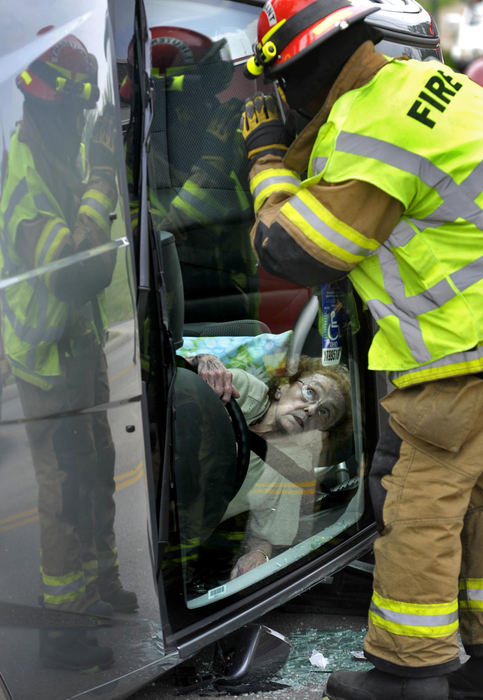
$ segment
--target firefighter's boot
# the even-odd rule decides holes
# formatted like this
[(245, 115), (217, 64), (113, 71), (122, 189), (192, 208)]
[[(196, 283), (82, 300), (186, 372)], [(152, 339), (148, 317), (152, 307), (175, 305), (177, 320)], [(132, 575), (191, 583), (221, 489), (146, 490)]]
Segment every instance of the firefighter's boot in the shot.
[(451, 700), (483, 700), (483, 658), (472, 657), (466, 662), (460, 668), (448, 676), (450, 691), (449, 696)]
[(83, 672), (94, 672), (107, 668), (112, 665), (114, 659), (112, 650), (108, 647), (103, 647), (94, 643), (84, 630), (41, 630), (39, 652), (41, 662), (45, 667)]
[(138, 607), (138, 601), (136, 593), (120, 587), (106, 593), (101, 592), (101, 596), (103, 601), (110, 604), (115, 612), (128, 613), (135, 613)]
[(99, 616), (111, 618), (113, 616), (114, 610), (112, 605), (106, 601), (101, 600), (99, 599), (90, 605), (84, 610), (84, 614)]
[(338, 671), (330, 675), (325, 695), (331, 700), (448, 700), (449, 696), (447, 676), (420, 678), (413, 678), (401, 677), (385, 673), (375, 669), (365, 672)]

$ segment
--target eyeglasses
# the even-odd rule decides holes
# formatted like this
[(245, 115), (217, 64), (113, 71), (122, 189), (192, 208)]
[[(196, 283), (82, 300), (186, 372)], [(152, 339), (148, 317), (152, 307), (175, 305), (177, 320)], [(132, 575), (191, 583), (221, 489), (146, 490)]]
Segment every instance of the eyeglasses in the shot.
[(313, 387), (306, 383), (301, 380), (296, 381), (301, 385), (300, 390), (301, 395), (304, 402), (310, 404), (317, 404), (316, 412), (320, 417), (325, 419), (329, 418), (330, 414), (330, 410), (326, 406), (320, 405), (323, 400), (318, 391)]

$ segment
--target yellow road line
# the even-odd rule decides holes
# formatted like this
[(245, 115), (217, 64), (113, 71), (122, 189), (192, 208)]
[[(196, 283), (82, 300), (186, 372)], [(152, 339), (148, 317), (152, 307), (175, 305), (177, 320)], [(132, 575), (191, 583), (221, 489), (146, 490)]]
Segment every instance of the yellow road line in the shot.
[(131, 470), (123, 473), (114, 477), (114, 481), (117, 482), (123, 481), (123, 480), (131, 477), (138, 473), (142, 468), (143, 464), (143, 461), (141, 460), (134, 469)]
[[(26, 525), (33, 522), (38, 521), (39, 517), (37, 508), (34, 508), (0, 519), (0, 533), (6, 532), (13, 529)], [(137, 482), (144, 476), (143, 461), (141, 460), (135, 468), (114, 477), (116, 484), (116, 491), (119, 491)]]
[(133, 362), (126, 367), (115, 374), (111, 377), (110, 376), (109, 382), (110, 384), (116, 381), (121, 377), (125, 375), (128, 371), (132, 370), (136, 365)]
[(140, 461), (136, 467), (132, 470), (114, 478), (117, 483), (116, 487), (116, 491), (126, 488), (128, 486), (133, 484), (139, 480), (144, 474), (143, 465), (143, 461)]
[(8, 531), (27, 524), (37, 521), (39, 517), (38, 515), (31, 517), (24, 520), (15, 522), (0, 528), (0, 533)]
[(0, 519), (0, 525), (28, 516), (38, 512), (36, 508), (31, 509), (23, 512), (12, 515), (6, 518)]

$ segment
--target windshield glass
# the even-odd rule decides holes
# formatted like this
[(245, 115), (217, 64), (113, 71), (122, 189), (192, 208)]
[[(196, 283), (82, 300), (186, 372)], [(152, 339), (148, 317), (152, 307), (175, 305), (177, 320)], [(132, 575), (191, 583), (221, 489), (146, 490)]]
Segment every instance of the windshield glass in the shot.
[(344, 283), (333, 287), (301, 288), (270, 275), (258, 266), (250, 241), (254, 210), (248, 186), (248, 165), (239, 126), (243, 101), (257, 90), (274, 92), (272, 85), (246, 79), (242, 69), (254, 43), (259, 8), (241, 3), (148, 1), (147, 14), (152, 36), (153, 92), (154, 113), (148, 164), (151, 207), (157, 236), (170, 234), (179, 259), (184, 292), (183, 317), (182, 344), (177, 351), (179, 360), (206, 353), (216, 356), (230, 369), (250, 436), (257, 436), (244, 472), (229, 450), (230, 432), (224, 428), (228, 419), (215, 392), (202, 390), (199, 376), (191, 379), (179, 371), (176, 386), (176, 455), (172, 496), (175, 509), (171, 545), (163, 564), (166, 585), (176, 602), (180, 589), (174, 590), (177, 572), (182, 571), (184, 606), (199, 609), (257, 585), (334, 544), (338, 537), (356, 527), (364, 512), (363, 450), (356, 340), (357, 318), (351, 288)]

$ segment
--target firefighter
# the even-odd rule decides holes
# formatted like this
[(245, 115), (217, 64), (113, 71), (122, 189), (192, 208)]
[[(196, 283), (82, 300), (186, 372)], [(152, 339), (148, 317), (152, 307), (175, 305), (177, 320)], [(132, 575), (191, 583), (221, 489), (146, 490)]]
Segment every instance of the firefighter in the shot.
[[(108, 243), (117, 197), (116, 182), (118, 131), (112, 106), (107, 104), (91, 123), (91, 136), (87, 143), (88, 171), (79, 158), (87, 111), (95, 108), (100, 96), (97, 81), (97, 60), (76, 36), (67, 35), (38, 57), (15, 80), (24, 97), (23, 118), (12, 138), (0, 209), (2, 279), (27, 277), (5, 287), (1, 297), (3, 338), (10, 369), (16, 380), (26, 424), (39, 491), (42, 604), (51, 610), (112, 616), (114, 610), (133, 613), (137, 607), (136, 594), (121, 587), (114, 530), (114, 473), (115, 451), (106, 412), (84, 410), (109, 402), (107, 364), (103, 348), (106, 338), (106, 321), (102, 292), (111, 282), (116, 256), (111, 247), (103, 254), (88, 257), (85, 253)], [(41, 631), (40, 654), (42, 662), (49, 667), (83, 670), (106, 667), (113, 662), (112, 649), (100, 646), (83, 631), (51, 629)], [(49, 264), (47, 273), (29, 276), (28, 272)], [(71, 261), (67, 266), (51, 266), (65, 258)]]
[[(229, 88), (233, 75), (233, 67), (225, 38), (214, 41), (200, 32), (181, 27), (157, 26), (150, 29), (153, 96), (153, 120), (151, 128), (148, 168), (150, 209), (156, 231), (165, 230), (174, 233), (182, 271), (185, 301), (185, 323), (231, 321), (235, 319), (256, 318), (259, 299), (256, 260), (248, 239), (253, 215), (248, 189), (246, 161), (242, 139), (238, 130), (241, 101), (235, 98), (220, 100), (219, 95)], [(121, 98), (125, 103), (131, 99), (133, 86), (131, 77), (134, 61), (133, 42), (128, 48), (128, 73), (120, 89)], [(128, 160), (133, 138), (128, 132), (127, 144)], [(133, 205), (133, 229), (136, 229), (137, 205)]]
[[(374, 50), (382, 35), (377, 28), (377, 3), (356, 4), (350, 0), (273, 0), (264, 5), (258, 21), (258, 42), (247, 64), (248, 73), (278, 82), (290, 107), (310, 119), (300, 135), (291, 143), (272, 97), (259, 94), (246, 101), (241, 123), (251, 167), (249, 178), (257, 218), (251, 236), (262, 265), (271, 272), (299, 284), (329, 283), (347, 275), (379, 326), (369, 352), (369, 368), (387, 371), (394, 388), (381, 403), (390, 416), (390, 427), (383, 433), (375, 456), (372, 494), (381, 532), (375, 544), (375, 568), (365, 653), (375, 668), (367, 672), (338, 671), (330, 676), (326, 692), (331, 700), (437, 700), (483, 696), (483, 322), (483, 198), (483, 132), (481, 126), (483, 91), (476, 83), (439, 62), (390, 58)], [(458, 630), (470, 659), (460, 667)]]

